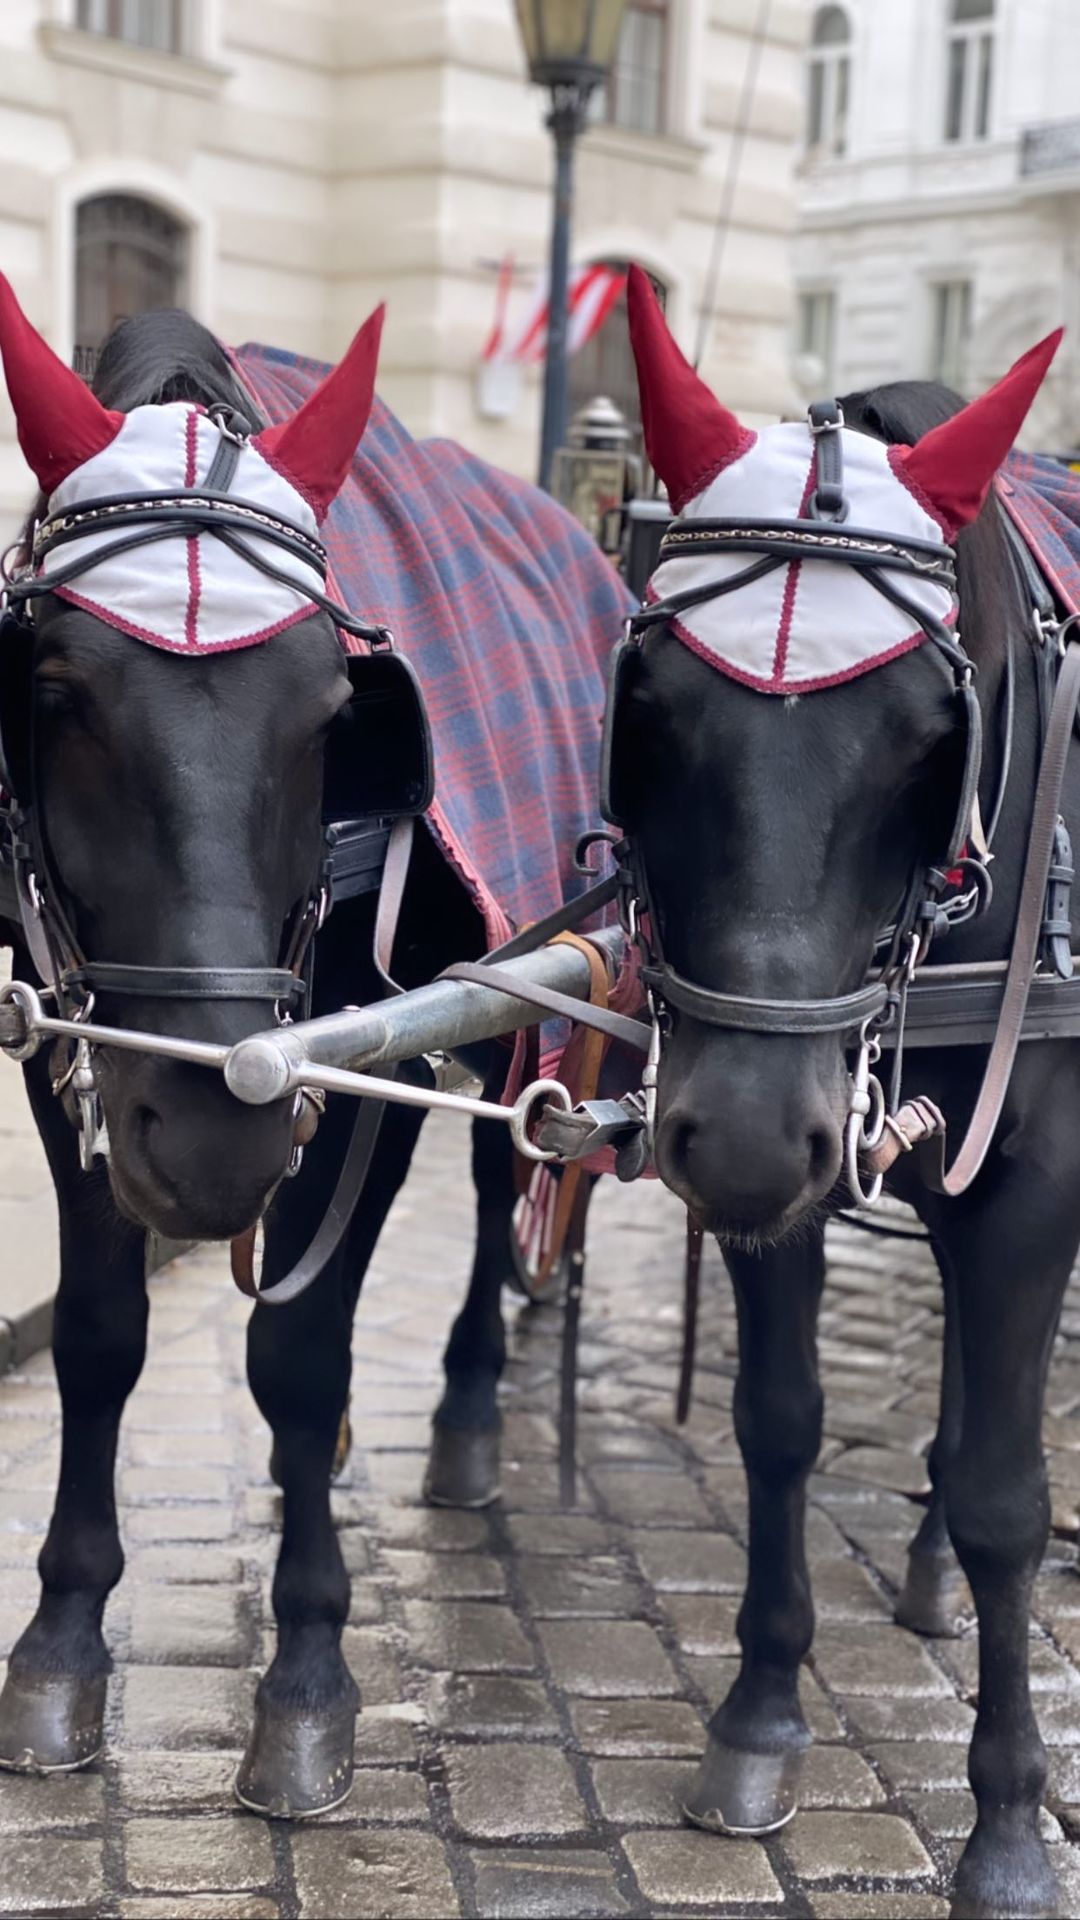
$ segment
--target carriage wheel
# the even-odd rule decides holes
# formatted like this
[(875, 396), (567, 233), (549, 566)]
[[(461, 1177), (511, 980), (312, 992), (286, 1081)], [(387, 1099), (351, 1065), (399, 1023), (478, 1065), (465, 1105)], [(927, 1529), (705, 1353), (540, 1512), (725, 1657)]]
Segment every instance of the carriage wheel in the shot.
[(510, 1246), (514, 1280), (522, 1293), (531, 1301), (544, 1302), (557, 1297), (562, 1270), (561, 1250), (553, 1246), (559, 1188), (564, 1169), (545, 1163), (536, 1163), (531, 1168), (527, 1186), (519, 1196), (512, 1215)]

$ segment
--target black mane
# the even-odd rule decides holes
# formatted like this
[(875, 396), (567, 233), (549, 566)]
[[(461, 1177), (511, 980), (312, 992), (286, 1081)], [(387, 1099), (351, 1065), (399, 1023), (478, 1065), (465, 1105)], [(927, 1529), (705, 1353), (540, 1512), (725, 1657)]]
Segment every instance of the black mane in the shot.
[(92, 389), (105, 406), (127, 412), (140, 405), (188, 401), (208, 406), (224, 403), (243, 413), (256, 429), (266, 423), (261, 416), (252, 420), (253, 400), (244, 392), (227, 353), (212, 333), (184, 310), (162, 309), (118, 321), (99, 352)]
[[(992, 492), (976, 520), (956, 537), (957, 571), (961, 634), (970, 654), (988, 668), (996, 669), (1005, 662), (1007, 618), (1024, 619), (1019, 587), (1000, 504)], [(848, 394), (841, 399), (846, 424), (890, 444), (912, 445), (931, 429), (958, 413), (965, 403), (953, 390), (936, 381), (903, 380)]]

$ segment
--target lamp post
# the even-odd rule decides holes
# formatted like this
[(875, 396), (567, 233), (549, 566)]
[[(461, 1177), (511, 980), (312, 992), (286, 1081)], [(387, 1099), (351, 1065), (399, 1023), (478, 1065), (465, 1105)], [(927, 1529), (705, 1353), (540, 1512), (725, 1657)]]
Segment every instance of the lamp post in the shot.
[(605, 80), (614, 56), (625, 0), (514, 0), (532, 82), (551, 89), (551, 109), (546, 123), (552, 133), (555, 151), (555, 188), (550, 253), (548, 334), (545, 367), (539, 484), (549, 491), (554, 453), (565, 436), (567, 413), (567, 307), (575, 143), (584, 125), (589, 99), (594, 89)]

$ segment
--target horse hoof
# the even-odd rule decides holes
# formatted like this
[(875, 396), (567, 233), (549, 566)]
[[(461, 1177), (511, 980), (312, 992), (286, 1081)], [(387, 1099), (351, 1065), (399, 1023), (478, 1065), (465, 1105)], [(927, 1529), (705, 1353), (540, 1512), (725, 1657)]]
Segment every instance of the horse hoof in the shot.
[(1059, 1883), (1042, 1839), (1032, 1834), (1020, 1843), (1012, 1835), (991, 1847), (972, 1836), (957, 1866), (949, 1920), (1058, 1920), (1068, 1910), (1063, 1902)]
[(742, 1837), (767, 1834), (785, 1826), (796, 1812), (803, 1757), (801, 1749), (775, 1753), (758, 1753), (728, 1747), (711, 1737), (693, 1785), (682, 1805), (688, 1822), (713, 1833)]
[(967, 1631), (973, 1617), (970, 1588), (962, 1571), (951, 1555), (925, 1555), (912, 1552), (909, 1556), (906, 1579), (895, 1604), (894, 1615), (897, 1624), (928, 1637), (959, 1637)]
[(423, 1489), (423, 1498), (431, 1505), (473, 1509), (487, 1507), (500, 1496), (500, 1448), (498, 1427), (480, 1431), (445, 1427), (436, 1422)]
[(79, 1770), (90, 1765), (101, 1753), (104, 1742), (104, 1715), (108, 1674), (100, 1673), (91, 1677), (14, 1671), (9, 1671), (0, 1698), (0, 1769), (39, 1775)]
[[(331, 1481), (336, 1482), (343, 1472), (348, 1461), (353, 1442), (353, 1435), (348, 1410), (341, 1417), (330, 1474)], [(279, 1448), (276, 1439), (272, 1445), (268, 1468), (269, 1476), (278, 1489), (283, 1487), (282, 1471)]]
[(274, 1819), (304, 1819), (330, 1810), (341, 1804), (351, 1792), (354, 1771), (355, 1709), (353, 1705), (324, 1714), (269, 1705), (257, 1697), (252, 1735), (235, 1781), (235, 1797), (247, 1810)]

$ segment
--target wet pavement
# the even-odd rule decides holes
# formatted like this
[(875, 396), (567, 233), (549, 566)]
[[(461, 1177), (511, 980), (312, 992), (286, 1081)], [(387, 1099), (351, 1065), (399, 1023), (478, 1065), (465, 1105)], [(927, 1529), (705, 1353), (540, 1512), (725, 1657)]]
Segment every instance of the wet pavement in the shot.
[[(560, 1512), (556, 1455), (558, 1314), (510, 1306), (513, 1358), (506, 1372), (503, 1501), (483, 1515), (429, 1511), (418, 1500), (443, 1339), (464, 1291), (473, 1230), (465, 1128), (432, 1120), (367, 1282), (356, 1326), (352, 1459), (333, 1497), (354, 1587), (345, 1651), (362, 1690), (356, 1788), (342, 1809), (307, 1826), (272, 1825), (234, 1809), (229, 1795), (258, 1673), (268, 1657), (278, 1500), (267, 1474), (267, 1436), (242, 1379), (245, 1312), (218, 1247), (186, 1255), (153, 1279), (150, 1359), (125, 1421), (118, 1481), (128, 1570), (105, 1619), (115, 1657), (105, 1759), (86, 1774), (39, 1781), (0, 1775), (0, 1912), (220, 1920), (345, 1916), (755, 1914), (917, 1917), (947, 1913), (943, 1877), (971, 1820), (965, 1768), (976, 1653), (974, 1639), (925, 1642), (891, 1624), (891, 1602), (926, 1485), (922, 1453), (933, 1431), (939, 1352), (938, 1286), (925, 1247), (835, 1228), (821, 1334), (827, 1437), (812, 1489), (810, 1536), (819, 1628), (802, 1687), (815, 1745), (797, 1819), (765, 1843), (717, 1840), (681, 1826), (678, 1799), (704, 1741), (702, 1721), (732, 1679), (746, 1512), (730, 1413), (735, 1347), (733, 1310), (718, 1254), (707, 1253), (695, 1409), (680, 1432), (672, 1408), (680, 1331), (682, 1215), (657, 1186), (603, 1184), (593, 1207), (582, 1359), (579, 1503)], [(1056, 1529), (1038, 1592), (1032, 1666), (1052, 1778), (1045, 1820), (1071, 1913), (1080, 1913), (1080, 1579), (1074, 1569), (1080, 1475), (1080, 1292), (1073, 1290), (1055, 1356), (1047, 1419)], [(57, 1398), (47, 1354), (0, 1379), (0, 1656), (28, 1619), (57, 1463)]]

